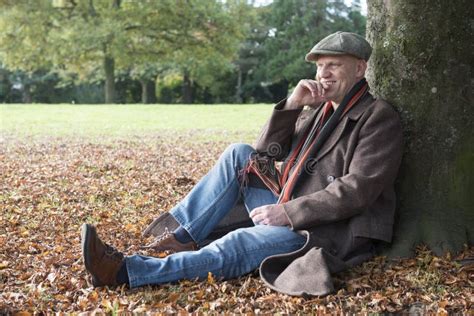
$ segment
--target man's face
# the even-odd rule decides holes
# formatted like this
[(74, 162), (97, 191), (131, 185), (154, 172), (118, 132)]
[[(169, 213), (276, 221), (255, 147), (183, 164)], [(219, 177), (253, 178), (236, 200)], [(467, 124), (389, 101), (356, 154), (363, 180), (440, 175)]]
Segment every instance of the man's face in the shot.
[(365, 71), (367, 66), (365, 61), (349, 55), (323, 55), (317, 58), (316, 64), (317, 66), (316, 80), (321, 83), (325, 91), (325, 98), (337, 104), (340, 104), (344, 97), (357, 82), (364, 77)]

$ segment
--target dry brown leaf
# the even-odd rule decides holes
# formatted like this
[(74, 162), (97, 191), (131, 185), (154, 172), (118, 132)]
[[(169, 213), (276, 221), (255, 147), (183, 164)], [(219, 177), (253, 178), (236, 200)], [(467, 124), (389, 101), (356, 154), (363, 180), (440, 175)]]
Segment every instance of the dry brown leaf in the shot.
[(235, 280), (219, 281), (212, 275), (204, 282), (190, 281), (129, 290), (125, 287), (92, 288), (81, 257), (79, 234), (81, 224), (85, 222), (97, 225), (99, 234), (108, 242), (128, 255), (139, 251), (144, 242), (140, 236), (141, 230), (160, 214), (172, 208), (212, 166), (227, 144), (210, 142), (201, 144), (185, 143), (188, 134), (184, 137), (171, 141), (158, 137), (137, 140), (115, 141), (107, 144), (59, 139), (35, 143), (10, 142), (7, 146), (0, 138), (0, 170), (2, 177), (0, 184), (1, 221), (0, 230), (0, 312), (21, 311), (28, 313), (103, 314), (118, 311), (156, 314), (201, 313), (236, 314), (362, 314), (399, 313), (420, 301), (425, 314), (464, 314), (473, 307), (472, 288), (473, 284), (472, 265), (458, 265), (455, 260), (468, 262), (474, 255), (474, 248), (467, 247), (456, 257), (436, 257), (427, 248), (419, 247), (415, 258), (393, 261), (383, 257), (378, 257), (348, 271), (335, 275), (336, 292), (324, 297), (308, 298), (295, 298), (270, 291), (254, 273)]
[(215, 279), (212, 273), (210, 272), (208, 272), (207, 281), (208, 284), (215, 284)]

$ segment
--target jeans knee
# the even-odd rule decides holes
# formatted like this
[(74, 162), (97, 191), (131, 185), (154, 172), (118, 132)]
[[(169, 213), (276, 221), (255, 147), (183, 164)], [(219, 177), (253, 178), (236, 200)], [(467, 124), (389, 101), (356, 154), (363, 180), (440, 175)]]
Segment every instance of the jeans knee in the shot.
[(236, 143), (229, 145), (226, 149), (222, 156), (226, 158), (224, 159), (232, 159), (238, 166), (243, 167), (250, 158), (250, 157), (254, 152), (255, 154), (255, 149), (251, 146), (249, 144), (241, 143)]
[(226, 149), (226, 151), (230, 151), (236, 153), (243, 153), (241, 152), (250, 153), (255, 151), (255, 150), (251, 145), (244, 143), (232, 143), (234, 144), (230, 144)]

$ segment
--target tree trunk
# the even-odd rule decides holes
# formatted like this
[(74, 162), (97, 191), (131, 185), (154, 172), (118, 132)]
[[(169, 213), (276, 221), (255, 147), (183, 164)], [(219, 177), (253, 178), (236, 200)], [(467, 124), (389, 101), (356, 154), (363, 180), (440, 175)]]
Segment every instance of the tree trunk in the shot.
[(25, 103), (32, 103), (33, 100), (31, 92), (31, 85), (29, 84), (25, 84), (23, 85), (22, 96), (22, 102)]
[(235, 100), (236, 103), (241, 103), (243, 102), (242, 95), (242, 71), (239, 65), (237, 72), (238, 71), (237, 83), (236, 87)]
[(193, 83), (191, 79), (190, 80), (190, 75), (188, 70), (184, 70), (183, 79), (182, 93), (183, 97), (183, 103), (186, 104), (192, 104), (194, 100), (193, 99)]
[(121, 0), (113, 0), (112, 5), (113, 8), (115, 9), (119, 9), (121, 5)]
[(115, 103), (115, 79), (114, 70), (115, 66), (114, 59), (108, 56), (106, 56), (104, 60), (105, 80), (105, 102), (106, 104)]
[(387, 1), (368, 1), (368, 12), (367, 35), (374, 49), (369, 65), (368, 77), (373, 93), (384, 98), (396, 107), (400, 113), (404, 127), (405, 151), (399, 178), (397, 182), (398, 204), (398, 216), (393, 244), (388, 254), (394, 256), (409, 256), (415, 244), (426, 243), (437, 255), (449, 251), (458, 252), (465, 244), (472, 245), (474, 237), (474, 109), (472, 102), (473, 83), (471, 69), (472, 61), (472, 40), (470, 10), (466, 9), (472, 6), (470, 0), (449, 1), (439, 0), (417, 0)]
[(145, 104), (152, 104), (157, 102), (156, 92), (155, 87), (155, 81), (151, 79), (141, 79), (140, 82), (142, 90), (142, 103)]

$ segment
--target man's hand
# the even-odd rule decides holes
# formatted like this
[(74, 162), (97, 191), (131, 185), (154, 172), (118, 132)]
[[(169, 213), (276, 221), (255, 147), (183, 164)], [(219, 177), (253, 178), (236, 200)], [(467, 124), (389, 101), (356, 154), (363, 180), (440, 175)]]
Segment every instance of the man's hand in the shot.
[(266, 205), (256, 208), (250, 212), (250, 216), (254, 223), (259, 224), (275, 226), (285, 226), (290, 224), (289, 219), (284, 210), (283, 205), (279, 204), (269, 204), (271, 205)]
[(299, 81), (299, 82), (288, 99), (285, 106), (290, 109), (295, 109), (300, 108), (306, 105), (314, 106), (322, 102), (326, 101), (324, 94), (325, 93), (323, 85), (319, 82), (315, 80), (304, 79)]

